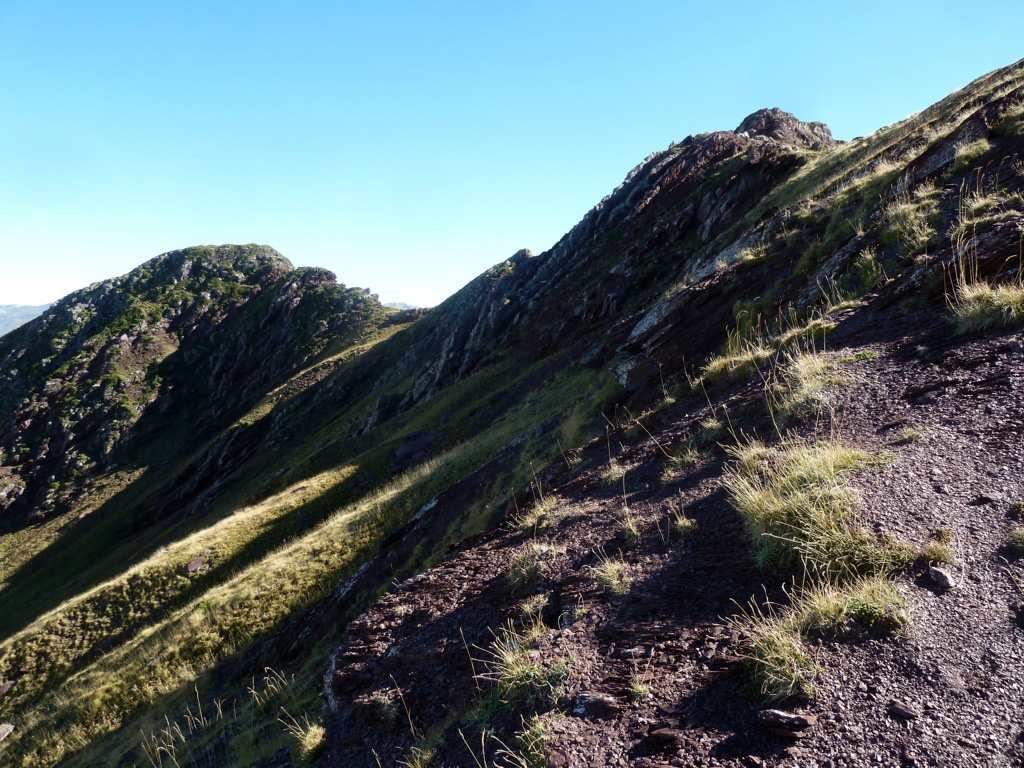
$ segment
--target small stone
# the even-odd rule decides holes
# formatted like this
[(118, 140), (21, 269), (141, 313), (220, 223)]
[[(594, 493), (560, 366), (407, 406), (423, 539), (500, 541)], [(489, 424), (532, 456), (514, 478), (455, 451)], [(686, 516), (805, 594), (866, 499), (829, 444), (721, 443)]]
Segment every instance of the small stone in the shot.
[(938, 586), (942, 589), (947, 590), (952, 589), (955, 585), (952, 575), (946, 569), (935, 566), (930, 566), (928, 570), (929, 578)]
[(891, 716), (906, 720), (916, 719), (920, 714), (913, 707), (897, 699), (894, 699), (888, 703), (887, 711)]
[(777, 734), (789, 738), (799, 739), (807, 736), (804, 732), (816, 724), (818, 718), (814, 715), (806, 715), (778, 710), (763, 710), (758, 713), (758, 721), (763, 725)]
[(591, 712), (618, 712), (623, 709), (623, 705), (610, 695), (602, 693), (583, 693), (578, 696), (574, 710), (575, 714), (581, 715)]
[(0, 744), (14, 731), (14, 726), (11, 724), (0, 724)]
[(660, 728), (653, 731), (649, 734), (652, 739), (667, 743), (677, 743), (682, 744), (685, 740), (685, 733), (679, 729), (669, 728)]

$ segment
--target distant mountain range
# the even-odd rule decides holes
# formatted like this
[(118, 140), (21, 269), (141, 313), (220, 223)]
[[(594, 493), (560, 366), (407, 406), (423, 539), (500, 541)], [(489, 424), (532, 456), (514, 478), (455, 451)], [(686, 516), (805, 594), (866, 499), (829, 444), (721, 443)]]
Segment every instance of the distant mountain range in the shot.
[(35, 306), (7, 305), (0, 305), (0, 336), (30, 320), (38, 316), (50, 306), (49, 304)]
[(403, 310), (416, 309), (416, 306), (400, 302), (384, 302), (383, 305), (385, 307)]

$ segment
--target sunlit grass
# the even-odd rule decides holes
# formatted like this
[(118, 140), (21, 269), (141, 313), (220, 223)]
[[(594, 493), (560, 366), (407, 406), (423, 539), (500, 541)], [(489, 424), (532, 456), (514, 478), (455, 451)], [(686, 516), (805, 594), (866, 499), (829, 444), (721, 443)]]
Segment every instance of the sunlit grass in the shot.
[(749, 441), (727, 449), (736, 460), (725, 475), (724, 484), (730, 503), (743, 517), (760, 566), (800, 566), (804, 572), (818, 578), (848, 577), (892, 572), (913, 559), (913, 549), (875, 535), (856, 525), (853, 517), (860, 499), (846, 483), (851, 471), (867, 467), (871, 456), (834, 440), (809, 443), (791, 440), (772, 447)]

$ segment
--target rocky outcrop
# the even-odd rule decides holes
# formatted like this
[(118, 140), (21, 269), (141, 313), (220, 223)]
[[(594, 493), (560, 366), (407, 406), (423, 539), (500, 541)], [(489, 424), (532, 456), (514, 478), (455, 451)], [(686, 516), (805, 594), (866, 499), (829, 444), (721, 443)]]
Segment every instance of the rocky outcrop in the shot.
[(649, 255), (666, 252), (689, 239), (697, 246), (682, 249), (682, 257), (690, 259), (694, 276), (705, 277), (712, 272), (720, 252), (710, 245), (741, 215), (757, 204), (765, 190), (805, 162), (796, 149), (823, 149), (836, 145), (826, 125), (803, 122), (780, 110), (761, 110), (743, 121), (740, 131), (722, 131), (683, 140), (647, 157), (551, 249), (537, 256), (524, 249), (484, 273), (438, 307), (425, 312), (419, 338), (372, 385), (381, 389), (414, 373), (412, 387), (385, 395), (359, 431), (363, 433), (467, 375), (485, 361), (515, 352), (536, 359), (556, 350), (582, 345), (581, 354), (598, 343), (608, 354), (620, 340), (587, 338), (643, 295), (660, 265)]
[(318, 269), (294, 270), (288, 260), (268, 246), (201, 246), (162, 254), (124, 276), (89, 286), (62, 299), (33, 321), (0, 339), (0, 466), (6, 467), (6, 491), (0, 499), (0, 509), (29, 514), (38, 521), (65, 499), (75, 480), (114, 460), (137, 432), (178, 420), (195, 424), (190, 439), (199, 438), (244, 412), (250, 404), (323, 349), (328, 342), (367, 327), (386, 316), (377, 301), (365, 291), (338, 285), (332, 272)]
[(834, 139), (828, 126), (820, 122), (802, 122), (789, 113), (777, 108), (758, 110), (745, 118), (736, 129), (736, 133), (769, 138), (784, 144), (807, 147), (816, 150), (829, 149), (843, 143)]

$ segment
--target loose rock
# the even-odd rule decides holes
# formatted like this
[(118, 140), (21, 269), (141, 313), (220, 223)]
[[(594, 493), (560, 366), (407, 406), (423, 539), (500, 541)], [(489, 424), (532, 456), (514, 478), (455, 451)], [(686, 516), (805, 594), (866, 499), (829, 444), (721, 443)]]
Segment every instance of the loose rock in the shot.
[(759, 711), (758, 716), (758, 721), (770, 730), (779, 735), (789, 738), (799, 739), (807, 736), (806, 731), (816, 724), (818, 718), (814, 715), (807, 715), (770, 709)]
[(944, 590), (952, 589), (955, 585), (952, 575), (945, 569), (935, 566), (930, 566), (928, 572), (929, 578), (938, 586)]
[(916, 709), (898, 699), (894, 699), (889, 702), (887, 709), (888, 713), (892, 716), (900, 719), (909, 720), (916, 719), (919, 715)]

